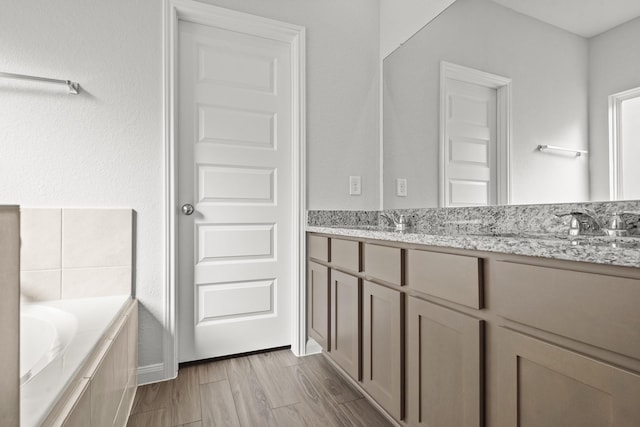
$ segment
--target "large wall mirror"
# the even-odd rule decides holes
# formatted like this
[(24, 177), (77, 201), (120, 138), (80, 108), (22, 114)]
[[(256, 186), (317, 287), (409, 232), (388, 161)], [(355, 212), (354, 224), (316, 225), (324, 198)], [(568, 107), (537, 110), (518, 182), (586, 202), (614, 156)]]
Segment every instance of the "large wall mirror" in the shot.
[(383, 208), (414, 208), (495, 204), (528, 204), (631, 199), (640, 199), (640, 42), (640, 3), (636, 1), (609, 0), (606, 15), (588, 7), (601, 1), (457, 0), (385, 59), (383, 65)]

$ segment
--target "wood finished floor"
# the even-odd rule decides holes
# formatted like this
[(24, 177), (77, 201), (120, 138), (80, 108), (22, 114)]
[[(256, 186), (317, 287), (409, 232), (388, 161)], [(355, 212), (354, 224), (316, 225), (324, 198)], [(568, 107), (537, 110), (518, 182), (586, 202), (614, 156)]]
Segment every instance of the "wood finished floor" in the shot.
[(361, 426), (365, 427), (388, 426), (392, 425), (370, 405), (363, 396), (342, 378), (322, 355), (314, 355), (296, 359), (289, 349), (269, 352), (181, 368), (175, 380), (143, 386), (138, 388), (128, 427), (153, 427), (264, 426), (291, 427), (310, 426)]

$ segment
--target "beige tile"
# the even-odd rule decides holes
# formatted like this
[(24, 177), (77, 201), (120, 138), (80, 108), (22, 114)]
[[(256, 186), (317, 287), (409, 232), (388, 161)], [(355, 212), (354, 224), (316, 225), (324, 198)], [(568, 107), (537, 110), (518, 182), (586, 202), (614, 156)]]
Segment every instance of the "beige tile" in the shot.
[(110, 427), (113, 422), (113, 416), (117, 409), (119, 401), (116, 397), (114, 392), (116, 389), (114, 372), (115, 370), (115, 358), (113, 352), (108, 352), (102, 360), (90, 382), (91, 416), (91, 427)]
[(127, 209), (65, 209), (61, 212), (63, 216), (62, 225), (62, 268), (108, 267), (123, 266), (132, 266), (132, 211)]
[(21, 270), (52, 270), (61, 268), (61, 209), (35, 209), (23, 208), (21, 211), (21, 225), (20, 229), (21, 241)]
[(85, 378), (83, 388), (84, 388), (70, 413), (67, 416), (64, 422), (64, 427), (85, 427), (91, 424), (91, 408), (90, 387), (87, 380)]
[(131, 267), (113, 267), (111, 268), (64, 269), (62, 272), (62, 299), (67, 299), (104, 296), (127, 294), (131, 294)]
[(30, 302), (41, 301), (57, 300), (61, 298), (61, 270), (56, 270), (26, 271), (21, 271), (21, 295), (24, 301)]
[(20, 215), (17, 207), (0, 206), (0, 288), (1, 292), (0, 303), (0, 337), (3, 349), (0, 353), (0, 365), (2, 369), (0, 373), (0, 410), (3, 425), (18, 425), (20, 404), (19, 395), (19, 313), (20, 309), (19, 296), (19, 227)]

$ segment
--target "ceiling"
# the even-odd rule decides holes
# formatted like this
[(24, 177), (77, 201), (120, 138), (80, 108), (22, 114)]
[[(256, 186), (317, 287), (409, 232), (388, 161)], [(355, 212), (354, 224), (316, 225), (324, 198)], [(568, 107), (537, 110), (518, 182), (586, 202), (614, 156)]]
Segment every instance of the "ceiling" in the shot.
[(521, 13), (587, 38), (592, 37), (615, 27), (636, 17), (640, 16), (640, 0), (492, 0), (495, 2)]

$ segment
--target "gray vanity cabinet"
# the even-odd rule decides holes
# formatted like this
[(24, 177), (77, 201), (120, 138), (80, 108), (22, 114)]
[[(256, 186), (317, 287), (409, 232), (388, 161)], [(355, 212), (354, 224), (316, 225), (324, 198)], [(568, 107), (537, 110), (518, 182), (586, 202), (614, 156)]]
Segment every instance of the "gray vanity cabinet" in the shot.
[(479, 427), (483, 424), (482, 341), (482, 333), (483, 321), (415, 297), (409, 297), (407, 319), (407, 346), (408, 356), (407, 375), (408, 425), (413, 426), (454, 426)]
[(361, 376), (360, 364), (361, 326), (361, 280), (354, 276), (335, 270), (330, 270), (331, 284), (330, 288), (331, 298), (331, 316), (330, 320), (331, 330), (330, 335), (331, 339), (329, 356), (355, 380), (360, 380)]
[[(640, 268), (609, 265), (385, 241), (315, 235), (309, 262), (309, 302), (313, 317), (309, 322), (309, 335), (321, 341), (329, 335), (327, 355), (359, 384), (360, 390), (386, 411), (387, 415), (406, 426), (460, 427), (545, 427), (572, 426), (640, 427)], [(329, 289), (322, 287), (329, 276)]]
[(501, 329), (499, 333), (500, 353), (498, 376), (497, 403), (499, 407), (497, 427), (579, 426), (584, 427), (637, 427), (640, 423), (640, 379), (639, 375), (578, 353), (507, 329)]
[(362, 356), (363, 370), (362, 380), (364, 389), (397, 420), (404, 419), (403, 364), (402, 358), (404, 341), (403, 332), (403, 294), (396, 290), (368, 281), (364, 281), (362, 298), (363, 336)]

